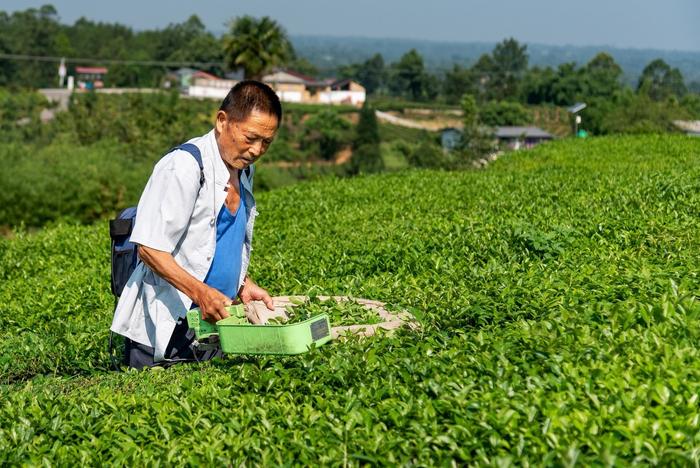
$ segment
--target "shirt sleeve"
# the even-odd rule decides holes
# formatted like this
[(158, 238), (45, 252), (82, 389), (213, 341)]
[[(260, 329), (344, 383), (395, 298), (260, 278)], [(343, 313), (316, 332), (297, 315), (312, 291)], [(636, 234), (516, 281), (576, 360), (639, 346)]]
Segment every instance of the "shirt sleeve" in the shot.
[(192, 156), (181, 150), (177, 150), (163, 157), (156, 165), (152, 174), (145, 187), (138, 204), (134, 228), (130, 240), (135, 243), (158, 250), (172, 253), (185, 232), (193, 212), (200, 187), (200, 172), (198, 164)]

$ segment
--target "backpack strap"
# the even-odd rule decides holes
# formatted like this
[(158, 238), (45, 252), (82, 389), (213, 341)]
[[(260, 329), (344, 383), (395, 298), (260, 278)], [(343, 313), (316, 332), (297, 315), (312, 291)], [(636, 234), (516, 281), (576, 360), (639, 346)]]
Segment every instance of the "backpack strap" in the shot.
[(182, 150), (187, 152), (193, 156), (197, 162), (200, 169), (200, 187), (203, 186), (205, 180), (204, 173), (203, 163), (200, 150), (197, 146), (191, 143), (185, 143), (171, 149), (170, 152), (177, 150)]

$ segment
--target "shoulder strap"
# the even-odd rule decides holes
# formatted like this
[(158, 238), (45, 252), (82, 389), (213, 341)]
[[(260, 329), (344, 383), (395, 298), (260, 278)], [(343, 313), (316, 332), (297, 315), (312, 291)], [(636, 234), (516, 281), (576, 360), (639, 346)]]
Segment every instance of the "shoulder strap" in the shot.
[(187, 152), (193, 156), (197, 162), (199, 166), (200, 170), (200, 187), (203, 186), (205, 180), (204, 173), (203, 163), (200, 150), (197, 146), (191, 143), (185, 143), (171, 149), (171, 152), (179, 149)]

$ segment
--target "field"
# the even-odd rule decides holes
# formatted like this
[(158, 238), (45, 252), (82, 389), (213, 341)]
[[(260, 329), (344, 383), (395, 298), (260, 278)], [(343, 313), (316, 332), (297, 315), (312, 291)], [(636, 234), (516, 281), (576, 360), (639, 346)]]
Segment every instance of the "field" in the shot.
[(274, 295), (346, 295), (375, 299), (412, 311), (423, 322), (423, 331), (331, 344), (297, 357), (245, 357), (140, 373), (110, 371), (106, 345), (112, 305), (109, 289), (109, 246), (106, 222), (85, 226), (57, 224), (32, 234), (20, 230), (0, 244), (0, 465), (150, 464), (179, 465), (366, 465), (601, 465), (656, 464), (697, 465), (700, 461), (700, 351), (700, 277), (700, 140), (679, 136), (639, 136), (560, 141), (526, 152), (510, 153), (481, 171), (447, 172), (413, 170), (351, 179), (334, 178), (295, 185), (260, 194), (251, 275)]

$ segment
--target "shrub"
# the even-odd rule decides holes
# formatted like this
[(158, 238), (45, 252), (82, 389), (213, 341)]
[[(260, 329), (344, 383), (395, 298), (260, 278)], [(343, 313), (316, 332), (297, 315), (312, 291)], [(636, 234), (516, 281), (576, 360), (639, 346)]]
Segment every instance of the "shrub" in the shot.
[(349, 144), (351, 137), (351, 124), (345, 119), (339, 116), (337, 112), (332, 109), (328, 108), (313, 115), (305, 122), (304, 127), (303, 139), (301, 143), (301, 149), (309, 151), (317, 155), (326, 160), (332, 160), (341, 148)]
[(479, 117), (482, 124), (493, 127), (498, 126), (521, 126), (531, 123), (532, 117), (527, 109), (522, 105), (516, 102), (500, 101), (493, 101), (485, 104), (479, 110)]
[(58, 144), (38, 149), (28, 145), (5, 145), (0, 148), (0, 164), (4, 169), (0, 174), (0, 186), (4, 187), (0, 195), (0, 225), (16, 226), (22, 224), (29, 226), (39, 226), (64, 218), (87, 223), (103, 217), (113, 215), (116, 210), (136, 202), (150, 172), (151, 164), (133, 162), (122, 157), (124, 145), (106, 141), (85, 147), (78, 147), (68, 144)]

